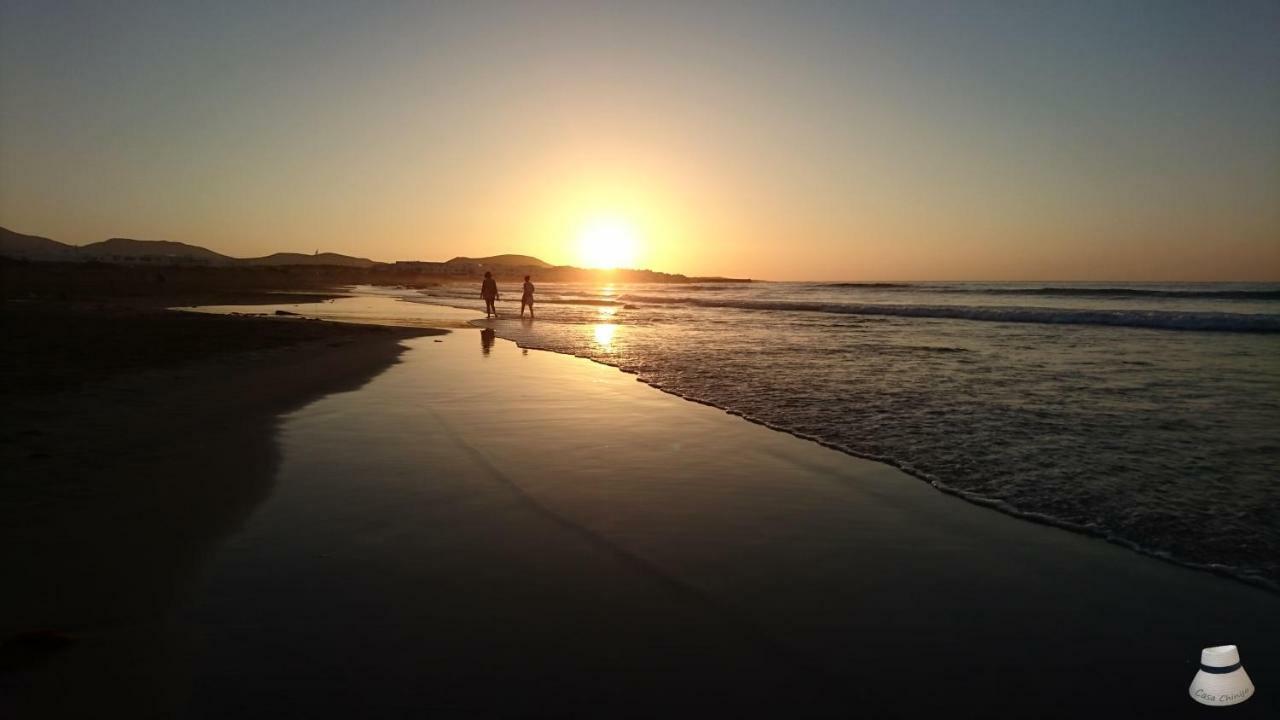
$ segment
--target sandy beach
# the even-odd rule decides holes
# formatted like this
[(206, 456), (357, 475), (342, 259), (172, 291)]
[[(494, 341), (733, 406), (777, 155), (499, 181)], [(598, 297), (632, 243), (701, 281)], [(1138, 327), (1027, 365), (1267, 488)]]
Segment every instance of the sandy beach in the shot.
[[(8, 301), (5, 305), (7, 352), (2, 376), (6, 415), (0, 431), (0, 460), (6, 468), (6, 483), (0, 499), (0, 544), (10, 589), (0, 603), (0, 699), (38, 717), (61, 707), (74, 716), (98, 705), (146, 708), (153, 694), (165, 694), (160, 684), (125, 687), (95, 665), (129, 657), (157, 671), (154, 626), (173, 605), (212, 545), (232, 530), (269, 492), (280, 457), (273, 437), (279, 414), (330, 392), (356, 388), (397, 360), (404, 339), (443, 331), (329, 323), (287, 317), (233, 318), (170, 312), (151, 304), (98, 298), (91, 302)], [(74, 692), (58, 683), (69, 672)], [(246, 294), (239, 299), (259, 302), (269, 297)]]
[(1280, 82), (1280, 2), (539, 2), (216, 3), (0, 1), (0, 719), (714, 718), (1103, 719), (1280, 718)]
[[(647, 387), (613, 368), (487, 339), (475, 328), (433, 338), (390, 329), (319, 354), (305, 344), (233, 365), (230, 359), (190, 369), (163, 400), (122, 384), (112, 406), (86, 396), (85, 418), (121, 413), (117, 436), (87, 423), (65, 464), (97, 463), (97, 477), (147, 484), (112, 504), (69, 514), (22, 511), (22, 526), (6, 525), (7, 566), (18, 566), (24, 592), (6, 598), (6, 636), (45, 627), (55, 638), (10, 644), (8, 693), (23, 716), (76, 716), (90, 708), (161, 717), (395, 716), (486, 717), (792, 716), (797, 717), (1191, 717), (1210, 712), (1185, 696), (1202, 646), (1236, 642), (1260, 693), (1231, 714), (1263, 718), (1276, 711), (1268, 680), (1280, 674), (1280, 598), (1269, 592), (962, 502), (890, 467), (863, 461)], [(382, 317), (396, 313), (393, 300), (360, 298), (310, 306), (318, 312)], [(249, 386), (281, 388), (278, 396), (240, 400)], [(125, 430), (134, 422), (166, 426), (167, 432)], [(180, 408), (206, 408), (197, 423)]]

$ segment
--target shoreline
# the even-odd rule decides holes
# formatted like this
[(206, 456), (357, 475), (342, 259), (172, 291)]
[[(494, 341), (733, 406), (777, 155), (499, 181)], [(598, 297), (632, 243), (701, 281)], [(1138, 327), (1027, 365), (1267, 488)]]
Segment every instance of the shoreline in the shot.
[[(727, 414), (787, 435), (857, 458), (890, 466), (942, 493), (1020, 520), (1104, 541), (1140, 555), (1181, 567), (1203, 572), (1280, 595), (1280, 586), (1268, 578), (1230, 566), (1201, 563), (1180, 558), (1123, 537), (1041, 513), (1021, 510), (1002, 500), (994, 499), (953, 487), (910, 465), (890, 457), (861, 453), (845, 445), (793, 430), (711, 402), (680, 393), (641, 377), (637, 372), (603, 361), (599, 358), (523, 343), (517, 338), (503, 338), (524, 349), (583, 359), (633, 377), (639, 382), (671, 396), (696, 404), (715, 408)], [(342, 302), (355, 302), (357, 298), (375, 299), (379, 301), (394, 299), (415, 308), (431, 307), (450, 311), (446, 318), (433, 318), (434, 326), (485, 329), (487, 318), (473, 317), (467, 322), (454, 322), (457, 318), (480, 311), (425, 296), (420, 302), (393, 295), (361, 294), (361, 286), (345, 288), (350, 294)], [(320, 305), (303, 303), (261, 305), (265, 311), (289, 308), (303, 314), (321, 309)], [(366, 316), (355, 322), (383, 323), (394, 326), (413, 325), (412, 321)], [(336, 315), (327, 307), (313, 316), (326, 320), (343, 319), (344, 315)], [(226, 308), (203, 306), (200, 311), (225, 312)], [(501, 319), (514, 319), (512, 313)]]
[[(699, 405), (715, 408), (727, 414), (807, 442), (811, 442), (856, 458), (890, 466), (942, 493), (1017, 519), (1104, 541), (1135, 553), (1180, 567), (1200, 571), (1280, 595), (1280, 584), (1267, 577), (1232, 566), (1202, 563), (1181, 558), (1114, 534), (1038, 512), (1021, 510), (1000, 499), (995, 499), (954, 487), (907, 463), (891, 457), (860, 452), (846, 445), (802, 432), (746, 414), (714, 402), (683, 394), (640, 376), (638, 372), (615, 365), (596, 357), (524, 343), (520, 339), (503, 337), (521, 348), (582, 359), (634, 377), (639, 382), (671, 396)], [(472, 327), (483, 328), (484, 318), (471, 323)], [(461, 309), (453, 305), (430, 303), (442, 307)]]
[[(590, 356), (523, 343), (517, 338), (503, 338), (522, 348), (587, 360), (633, 377), (638, 381), (661, 392), (695, 404), (715, 408), (727, 414), (790, 436), (860, 459), (884, 464), (901, 471), (915, 480), (925, 483), (942, 493), (1020, 520), (1104, 541), (1140, 555), (1181, 567), (1203, 572), (1280, 595), (1280, 585), (1268, 578), (1230, 566), (1201, 563), (1180, 558), (1123, 537), (1041, 513), (1021, 510), (1003, 500), (993, 499), (952, 486), (904, 462), (888, 457), (859, 452), (845, 445), (784, 427), (709, 401), (685, 395), (641, 377), (638, 373)], [(425, 307), (449, 310), (447, 317), (431, 319), (435, 326), (484, 329), (488, 319), (473, 316), (483, 311), (448, 303), (447, 299), (424, 296), (422, 300), (410, 300), (401, 296), (382, 294), (362, 294), (361, 288), (374, 286), (354, 286), (345, 289), (350, 295), (342, 299), (342, 303), (353, 303), (359, 298), (404, 302), (420, 311)], [(288, 308), (305, 315), (310, 311), (318, 318), (328, 320), (345, 319), (345, 315), (335, 315), (330, 307), (313, 304), (275, 304), (260, 306), (267, 311)], [(414, 322), (366, 311), (366, 315), (354, 321), (409, 326)], [(463, 323), (454, 320), (472, 313), (472, 319)], [(225, 312), (226, 308), (209, 307), (211, 312)], [(509, 312), (503, 320), (516, 319), (514, 313)]]
[[(856, 458), (889, 466), (943, 493), (979, 507), (990, 509), (1013, 518), (1103, 541), (1141, 555), (1180, 567), (1207, 573), (1280, 595), (1280, 586), (1267, 578), (1253, 574), (1247, 574), (1234, 567), (1199, 563), (1181, 559), (1115, 535), (1040, 513), (1019, 510), (1002, 500), (994, 499), (953, 487), (892, 458), (861, 453), (844, 445), (786, 428), (724, 407), (714, 403), (683, 395), (637, 377), (637, 381), (662, 392), (692, 403), (718, 409), (726, 414), (789, 436), (849, 455)], [(526, 349), (558, 354), (587, 360), (632, 375), (636, 374), (593, 358), (530, 346)], [(526, 348), (517, 341), (517, 347)]]

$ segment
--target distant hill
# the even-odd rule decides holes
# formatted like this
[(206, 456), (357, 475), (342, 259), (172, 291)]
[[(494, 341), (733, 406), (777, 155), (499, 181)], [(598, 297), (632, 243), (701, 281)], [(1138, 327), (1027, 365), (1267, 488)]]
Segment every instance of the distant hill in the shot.
[(32, 260), (75, 260), (77, 248), (48, 238), (18, 233), (0, 226), (0, 256)]
[(22, 234), (0, 227), (0, 256), (28, 260), (77, 262), (94, 261), (119, 264), (192, 265), (219, 266), (239, 265), (258, 266), (337, 266), (361, 268), (371, 268), (381, 264), (373, 260), (334, 253), (320, 253), (312, 255), (297, 253), (276, 253), (265, 257), (242, 259), (230, 257), (202, 247), (172, 241), (114, 238), (81, 246), (72, 246), (47, 238)]
[(515, 254), (504, 254), (495, 256), (479, 258), (457, 257), (450, 260), (445, 264), (457, 264), (470, 263), (497, 266), (527, 267), (550, 268), (554, 266), (535, 257)]
[(259, 266), (281, 266), (314, 265), (355, 267), (366, 268), (381, 264), (369, 259), (355, 257), (334, 253), (321, 253), (310, 255), (299, 253), (288, 253), (282, 252), (263, 257), (238, 260), (240, 264)]
[[(444, 263), (421, 261), (403, 261), (392, 264), (335, 253), (308, 254), (284, 252), (256, 258), (233, 258), (202, 247), (171, 241), (156, 241), (116, 238), (77, 247), (42, 237), (22, 234), (0, 227), (0, 257), (31, 261), (70, 262), (96, 262), (123, 265), (234, 267), (240, 268), (305, 266), (347, 269), (323, 271), (361, 278), (357, 282), (384, 282), (398, 277), (401, 281), (419, 281), (431, 277), (450, 279), (477, 277), (490, 270), (501, 279), (513, 280), (536, 269), (540, 281), (581, 282), (637, 282), (678, 283), (692, 280), (682, 275), (632, 269), (598, 270), (552, 265), (532, 256), (516, 254), (504, 254), (479, 258), (456, 257)], [(701, 282), (742, 281), (725, 278), (696, 278)]]
[(234, 259), (204, 248), (174, 241), (152, 241), (123, 238), (114, 238), (79, 247), (77, 253), (81, 259), (114, 262), (165, 262), (183, 264), (221, 265), (235, 263)]

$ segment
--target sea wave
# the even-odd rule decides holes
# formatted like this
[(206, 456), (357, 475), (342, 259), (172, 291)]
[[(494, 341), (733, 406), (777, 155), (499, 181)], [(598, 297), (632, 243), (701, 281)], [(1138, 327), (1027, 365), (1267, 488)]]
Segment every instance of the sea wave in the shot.
[(857, 288), (880, 289), (920, 289), (928, 286), (922, 286), (913, 284), (901, 283), (871, 282), (838, 282), (836, 283), (830, 283), (820, 284), (819, 287), (830, 288)]
[(1255, 289), (1247, 290), (1197, 290), (1147, 289), (1112, 287), (1094, 288), (1066, 287), (1012, 288), (964, 288), (950, 287), (942, 288), (935, 287), (927, 289), (937, 292), (974, 293), (997, 295), (1120, 298), (1222, 299), (1233, 300), (1280, 300), (1280, 290)]
[(536, 297), (537, 304), (542, 305), (552, 304), (561, 305), (575, 305), (597, 307), (621, 307), (624, 303), (618, 301), (603, 299), (563, 298), (548, 297), (540, 295)]
[(1225, 289), (1221, 288), (1167, 288), (1041, 286), (1043, 287), (1003, 287), (977, 284), (965, 285), (921, 283), (838, 282), (818, 284), (818, 288), (910, 291), (943, 294), (1012, 296), (1104, 298), (1120, 299), (1139, 298), (1249, 300), (1280, 300), (1280, 289), (1272, 288)]
[(728, 300), (688, 297), (663, 297), (640, 295), (623, 295), (620, 300), (640, 303), (754, 310), (923, 318), (954, 319), (990, 322), (1092, 325), (1190, 331), (1273, 333), (1280, 332), (1280, 315), (1210, 312), (1122, 310), (1097, 310), (1033, 307), (1005, 307), (985, 306), (865, 304), (737, 299)]

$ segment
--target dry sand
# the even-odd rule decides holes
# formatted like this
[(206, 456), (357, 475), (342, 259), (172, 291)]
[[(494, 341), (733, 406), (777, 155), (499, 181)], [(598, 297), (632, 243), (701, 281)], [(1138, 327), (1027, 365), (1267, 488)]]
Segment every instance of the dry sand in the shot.
[[(0, 708), (10, 701), (38, 715), (57, 706), (56, 698), (74, 701), (67, 709), (94, 707), (86, 698), (120, 692), (134, 700), (154, 694), (163, 684), (131, 688), (105, 681), (91, 666), (131, 658), (147, 666), (164, 634), (154, 631), (212, 545), (232, 530), (269, 491), (279, 459), (274, 434), (278, 416), (325, 393), (354, 389), (396, 361), (405, 339), (431, 333), (425, 330), (343, 325), (292, 318), (255, 319), (201, 316), (121, 304), (9, 303), (5, 306), (6, 362), (0, 388), (6, 411), (0, 426), (0, 462), (5, 468), (5, 483), (0, 494), (0, 563), (5, 569), (5, 591), (0, 599)], [(60, 685), (70, 677), (81, 687), (74, 693)]]

